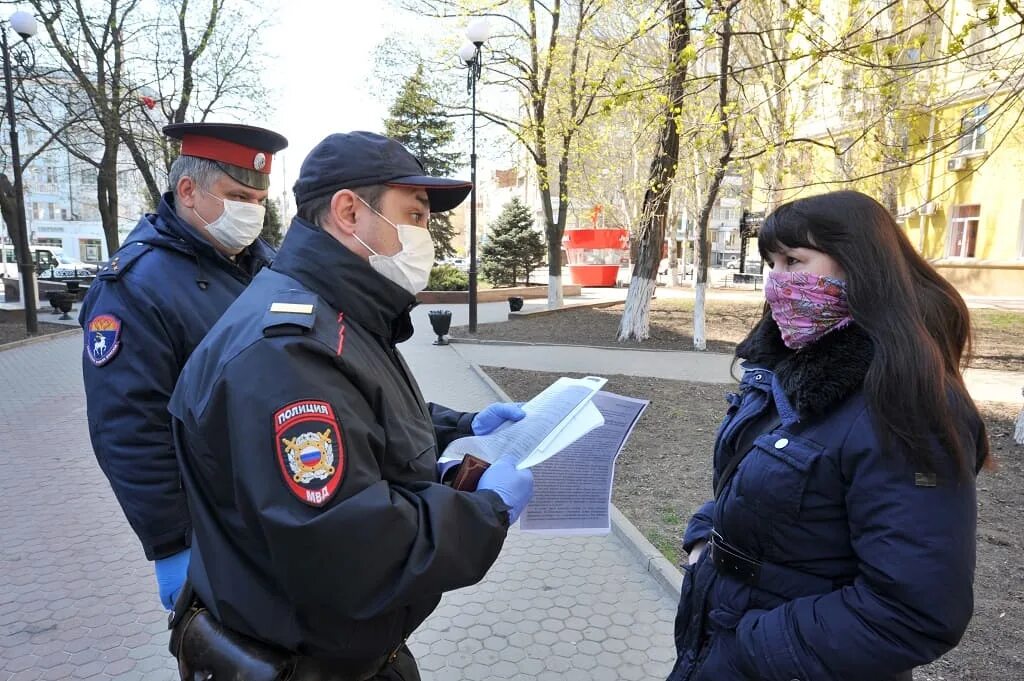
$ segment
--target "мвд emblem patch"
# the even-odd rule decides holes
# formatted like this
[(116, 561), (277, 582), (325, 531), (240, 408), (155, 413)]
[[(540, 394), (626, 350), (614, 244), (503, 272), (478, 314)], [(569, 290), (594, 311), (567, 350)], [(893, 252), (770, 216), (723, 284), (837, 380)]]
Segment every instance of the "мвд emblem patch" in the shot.
[(116, 354), (119, 349), (122, 324), (120, 319), (110, 314), (103, 314), (93, 317), (87, 324), (84, 336), (86, 353), (95, 366), (102, 366), (109, 362)]
[(333, 496), (344, 476), (346, 462), (341, 431), (332, 407), (328, 402), (312, 400), (301, 400), (284, 406), (274, 414), (277, 459), (286, 485), (297, 498), (312, 506), (321, 507)]

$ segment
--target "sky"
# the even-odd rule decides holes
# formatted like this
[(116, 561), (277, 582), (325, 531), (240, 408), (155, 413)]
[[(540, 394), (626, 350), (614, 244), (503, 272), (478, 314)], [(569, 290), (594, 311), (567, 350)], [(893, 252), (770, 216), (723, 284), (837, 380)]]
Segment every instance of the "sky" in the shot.
[(438, 31), (460, 32), (462, 27), (450, 22), (425, 29), (430, 20), (399, 11), (384, 0), (277, 0), (276, 26), (268, 32), (265, 48), (271, 58), (265, 81), (274, 91), (275, 110), (263, 121), (255, 120), (251, 124), (268, 126), (289, 138), (289, 147), (274, 157), (271, 197), (280, 198), (286, 189), (290, 192), (303, 159), (319, 141), (331, 133), (358, 130), (383, 131), (383, 120), (390, 105), (384, 88), (375, 75), (375, 52), (378, 45), (392, 34), (413, 36), (422, 45), (425, 38), (436, 39)]

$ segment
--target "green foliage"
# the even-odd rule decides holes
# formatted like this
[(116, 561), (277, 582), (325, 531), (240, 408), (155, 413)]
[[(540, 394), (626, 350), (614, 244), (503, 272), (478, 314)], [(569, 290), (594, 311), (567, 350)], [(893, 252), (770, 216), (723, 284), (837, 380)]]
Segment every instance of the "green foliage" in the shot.
[(262, 229), (260, 237), (276, 249), (282, 241), (282, 222), (276, 201), (272, 200), (267, 200), (265, 204), (266, 210)]
[[(424, 68), (421, 63), (414, 74), (407, 79), (389, 111), (389, 116), (385, 123), (385, 134), (401, 142), (419, 159), (428, 175), (449, 176), (454, 172), (459, 160), (459, 154), (446, 150), (454, 139), (454, 127), (445, 115), (424, 75)], [(432, 214), (428, 227), (434, 244), (436, 258), (454, 257), (455, 251), (451, 244), (455, 232), (449, 214)]]
[(459, 291), (468, 290), (468, 274), (451, 265), (440, 265), (435, 267), (431, 270), (426, 289), (433, 291)]
[(496, 286), (508, 285), (513, 287), (520, 278), (524, 278), (543, 261), (546, 246), (540, 234), (532, 228), (534, 221), (528, 209), (519, 199), (515, 198), (503, 208), (502, 212), (491, 227), (488, 241), (482, 246), (481, 261), (481, 272), (486, 279)]

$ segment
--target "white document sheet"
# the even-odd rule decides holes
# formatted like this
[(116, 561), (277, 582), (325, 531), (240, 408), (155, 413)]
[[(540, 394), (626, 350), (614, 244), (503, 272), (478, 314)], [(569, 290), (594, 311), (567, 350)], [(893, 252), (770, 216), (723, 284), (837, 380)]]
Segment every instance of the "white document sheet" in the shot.
[(610, 530), (610, 507), (615, 461), (636, 424), (649, 402), (602, 391), (593, 396), (591, 404), (602, 413), (604, 423), (562, 450), (555, 456), (534, 467), (534, 496), (519, 519), (522, 531), (561, 535), (588, 534), (607, 534)]
[(579, 379), (561, 378), (522, 406), (527, 416), (518, 422), (507, 422), (493, 432), (486, 435), (465, 437), (452, 442), (439, 458), (439, 462), (460, 461), (468, 453), (492, 463), (503, 456), (512, 456), (520, 469), (537, 465), (603, 423), (601, 413), (595, 407), (588, 408), (593, 397), (608, 380), (592, 376)]

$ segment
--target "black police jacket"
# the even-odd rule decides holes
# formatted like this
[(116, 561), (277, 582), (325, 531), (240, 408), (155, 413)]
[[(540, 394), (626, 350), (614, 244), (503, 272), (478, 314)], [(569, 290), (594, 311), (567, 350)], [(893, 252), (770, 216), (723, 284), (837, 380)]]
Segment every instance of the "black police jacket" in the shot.
[(416, 300), (321, 230), (298, 219), (292, 223), (272, 268), (262, 271), (210, 332), (186, 365), (171, 401), (177, 447), (194, 522), (194, 541), (189, 577), (200, 599), (225, 626), (310, 657), (360, 661), (389, 653), (437, 606), (442, 592), (478, 582), (497, 557), (507, 532), (507, 507), (493, 491), (460, 492), (437, 483), (437, 452), (456, 436), (469, 434), (472, 415), (428, 407), (395, 345), (413, 333), (409, 313)]
[(258, 271), (272, 260), (275, 251), (259, 239), (233, 262), (219, 253), (175, 213), (172, 193), (165, 194), (156, 214), (145, 214), (89, 288), (78, 317), (84, 331), (83, 374), (90, 433), (94, 453), (149, 560), (163, 558), (186, 549), (190, 542), (191, 524), (178, 472), (167, 404), (181, 369), (202, 338)]

